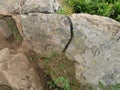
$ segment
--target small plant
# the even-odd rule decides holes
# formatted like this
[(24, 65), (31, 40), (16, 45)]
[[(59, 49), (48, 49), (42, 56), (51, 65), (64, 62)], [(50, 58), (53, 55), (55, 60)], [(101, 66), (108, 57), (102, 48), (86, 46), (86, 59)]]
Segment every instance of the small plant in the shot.
[(54, 82), (58, 85), (59, 85), (65, 90), (70, 90), (70, 85), (68, 79), (64, 78), (66, 77), (61, 76), (59, 77), (54, 79)]
[(101, 82), (99, 80), (99, 87), (100, 89), (104, 89), (105, 87), (105, 85)]
[(56, 86), (56, 84), (54, 82), (50, 81), (49, 83), (48, 81), (49, 87), (50, 85), (49, 89), (53, 89), (54, 87), (54, 90), (59, 90)]

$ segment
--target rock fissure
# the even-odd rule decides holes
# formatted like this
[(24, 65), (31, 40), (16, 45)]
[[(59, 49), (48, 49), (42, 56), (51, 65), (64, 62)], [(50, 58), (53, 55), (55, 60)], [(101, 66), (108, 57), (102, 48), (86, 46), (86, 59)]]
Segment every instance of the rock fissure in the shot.
[(68, 15), (67, 19), (68, 18), (70, 25), (70, 38), (68, 42), (65, 46), (62, 52), (65, 53), (67, 49), (72, 41), (74, 37), (73, 24), (71, 19)]
[(5, 84), (0, 84), (0, 90), (13, 90), (11, 87)]

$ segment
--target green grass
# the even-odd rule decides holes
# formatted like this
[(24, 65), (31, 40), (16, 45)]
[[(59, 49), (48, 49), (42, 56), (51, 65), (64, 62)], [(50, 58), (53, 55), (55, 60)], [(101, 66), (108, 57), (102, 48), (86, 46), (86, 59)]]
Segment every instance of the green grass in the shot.
[(59, 3), (63, 6), (55, 13), (60, 14), (69, 15), (73, 13), (73, 7), (69, 6), (68, 5), (65, 1), (66, 0), (59, 0)]

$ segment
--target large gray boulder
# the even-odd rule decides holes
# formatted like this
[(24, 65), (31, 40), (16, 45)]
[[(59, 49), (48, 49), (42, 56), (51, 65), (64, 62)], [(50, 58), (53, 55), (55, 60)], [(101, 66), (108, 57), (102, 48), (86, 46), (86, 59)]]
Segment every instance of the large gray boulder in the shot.
[[(75, 65), (76, 69), (76, 77), (80, 82), (84, 83), (88, 83), (96, 87), (99, 83), (99, 81), (106, 85), (117, 84), (115, 83), (120, 83), (120, 69), (119, 71), (120, 63), (120, 35), (120, 23), (106, 17), (99, 16), (86, 14), (74, 14), (70, 17), (71, 19), (73, 24), (74, 32), (74, 38), (67, 50), (66, 55), (71, 59), (76, 61)], [(67, 43), (70, 37), (70, 22), (69, 22), (67, 17), (63, 15), (51, 14), (40, 14), (36, 13), (38, 14), (34, 14), (22, 15), (20, 16), (22, 29), (23, 31), (23, 36), (24, 40), (29, 40), (35, 52), (38, 53), (42, 56), (47, 56), (53, 52), (56, 52), (61, 53), (63, 49)]]
[(53, 13), (57, 10), (59, 9), (60, 5), (57, 0), (26, 0), (26, 1), (23, 7), (22, 8), (22, 13), (36, 13), (34, 12), (41, 13)]
[(37, 12), (38, 13), (53, 13), (57, 10), (59, 9), (60, 5), (57, 0), (0, 0), (0, 14), (7, 15), (17, 14), (21, 14), (25, 13), (24, 14)]
[(27, 0), (0, 0), (0, 14), (5, 15), (12, 15), (14, 13), (20, 13), (21, 11), (22, 6), (23, 6), (26, 1)]
[(25, 55), (18, 53), (19, 54), (15, 54), (15, 52), (7, 48), (6, 48), (0, 51), (0, 90), (44, 90), (40, 82), (38, 81), (40, 81), (39, 78), (32, 68), (29, 67), (29, 62), (26, 57)]
[(70, 24), (67, 17), (63, 15), (51, 14), (44, 14), (39, 13), (35, 14), (31, 14), (25, 15), (21, 15), (21, 24), (23, 32), (23, 36), (22, 34), (24, 40), (29, 40), (32, 45), (35, 52), (40, 54), (42, 56), (47, 56), (51, 54), (49, 53), (58, 52), (58, 53), (62, 52), (62, 51), (69, 39), (70, 33)]
[[(81, 81), (81, 77), (84, 77), (88, 83), (93, 84), (91, 85), (96, 85), (100, 84), (98, 83), (99, 81), (106, 85), (117, 84), (115, 83), (120, 83), (120, 68), (119, 70), (120, 64), (120, 27), (120, 23), (106, 17), (99, 16), (86, 14), (73, 14), (71, 17), (72, 20), (74, 25), (74, 32), (75, 36), (72, 44), (71, 45), (75, 47), (75, 48), (71, 50), (70, 47), (67, 52), (68, 56), (74, 58), (74, 60), (78, 62), (76, 65), (76, 75), (77, 79)], [(84, 82), (83, 80), (82, 82)]]

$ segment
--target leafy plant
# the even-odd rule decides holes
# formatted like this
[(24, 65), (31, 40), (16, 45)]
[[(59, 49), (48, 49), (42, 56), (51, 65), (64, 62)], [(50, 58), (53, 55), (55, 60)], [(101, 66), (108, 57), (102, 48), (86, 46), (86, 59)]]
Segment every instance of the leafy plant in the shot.
[(57, 88), (56, 85), (60, 85), (62, 89), (63, 88), (65, 90), (70, 90), (70, 85), (68, 79), (65, 78), (61, 76), (59, 77), (54, 79), (54, 83), (53, 81), (47, 83), (50, 85), (50, 89), (53, 89), (54, 87), (54, 90), (59, 90), (58, 86)]
[(49, 89), (53, 89), (54, 87), (55, 90), (59, 90), (56, 86), (56, 84), (54, 82), (50, 81), (49, 83), (48, 81), (49, 87), (50, 85)]
[(65, 90), (70, 90), (70, 85), (68, 79), (64, 78), (66, 77), (61, 76), (59, 77), (54, 79), (55, 83), (58, 85), (63, 86), (61, 87)]
[[(86, 13), (100, 15), (109, 17), (114, 19), (118, 21), (120, 21), (120, 0), (64, 0), (63, 4), (62, 2), (63, 7), (66, 6), (70, 8), (71, 8), (72, 11), (70, 12), (75, 13)], [(64, 14), (68, 13), (65, 11), (70, 11), (66, 9), (68, 8), (64, 9), (66, 8), (63, 9), (58, 12), (62, 14), (66, 13)]]

